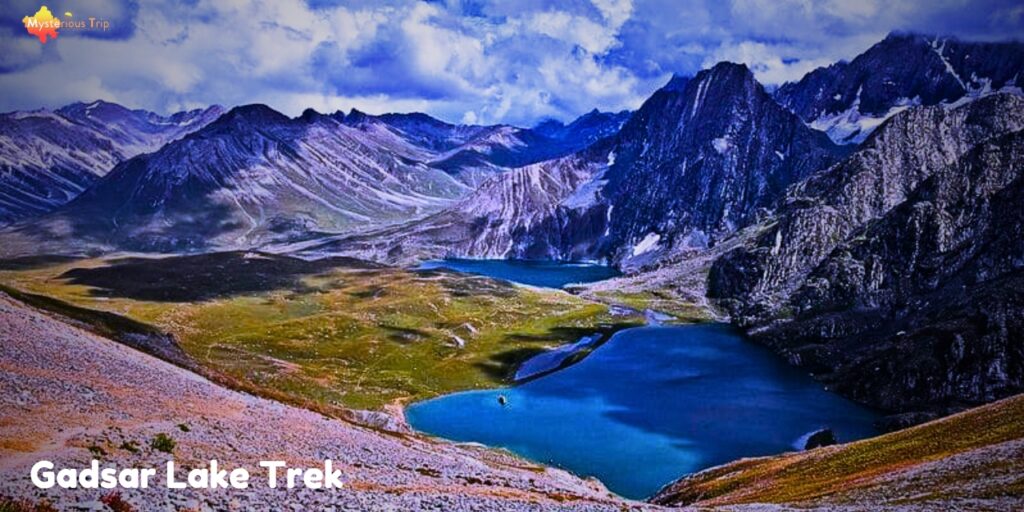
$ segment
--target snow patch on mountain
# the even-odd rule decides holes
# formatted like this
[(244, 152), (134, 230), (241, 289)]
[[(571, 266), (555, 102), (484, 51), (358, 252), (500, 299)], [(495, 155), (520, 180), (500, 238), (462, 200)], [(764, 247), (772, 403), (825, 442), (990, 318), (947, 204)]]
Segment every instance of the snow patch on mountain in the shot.
[(581, 186), (560, 204), (564, 207), (575, 210), (587, 210), (599, 204), (602, 198), (601, 192), (608, 182), (605, 176), (607, 169), (601, 169), (592, 179)]
[(882, 115), (878, 116), (863, 114), (859, 111), (859, 99), (846, 111), (821, 116), (808, 124), (811, 128), (825, 132), (836, 144), (860, 144), (876, 129), (889, 118), (909, 108), (920, 104), (920, 98), (910, 99), (904, 98)]
[(659, 248), (659, 243), (661, 240), (661, 235), (653, 232), (647, 234), (642, 240), (633, 247), (631, 255), (635, 257), (655, 250)]
[(724, 137), (719, 137), (712, 140), (712, 144), (715, 150), (720, 154), (725, 154), (730, 148), (730, 139), (726, 136), (722, 136)]

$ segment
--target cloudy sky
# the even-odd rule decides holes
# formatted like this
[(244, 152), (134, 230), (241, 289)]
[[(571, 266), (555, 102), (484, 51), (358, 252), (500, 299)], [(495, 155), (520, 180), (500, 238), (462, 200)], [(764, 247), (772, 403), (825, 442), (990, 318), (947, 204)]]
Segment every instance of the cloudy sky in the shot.
[(326, 112), (356, 108), (372, 113), (423, 111), (453, 122), (532, 124), (547, 117), (567, 120), (596, 107), (602, 110), (634, 109), (674, 73), (691, 74), (722, 59), (747, 63), (764, 84), (777, 84), (796, 79), (815, 67), (857, 55), (894, 29), (988, 40), (1021, 39), (1024, 34), (1024, 4), (1013, 0), (456, 0), (441, 1), (293, 0), (48, 0), (44, 3), (57, 15), (70, 10), (78, 21), (91, 16), (111, 20), (109, 31), (63, 31), (58, 39), (43, 45), (25, 31), (21, 19), (36, 12), (41, 0), (5, 0), (0, 25), (0, 111), (58, 106), (76, 101), (103, 99), (163, 113), (217, 103), (228, 106), (260, 102), (295, 116), (308, 106)]

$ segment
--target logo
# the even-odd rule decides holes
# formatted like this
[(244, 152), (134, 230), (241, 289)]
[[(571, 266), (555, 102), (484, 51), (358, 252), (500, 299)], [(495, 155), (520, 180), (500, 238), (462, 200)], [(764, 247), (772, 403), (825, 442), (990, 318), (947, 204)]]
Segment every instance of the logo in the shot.
[(25, 16), (22, 20), (28, 34), (37, 37), (43, 45), (49, 40), (58, 38), (58, 30), (91, 30), (106, 31), (110, 29), (110, 21), (94, 17), (90, 17), (84, 20), (73, 20), (73, 13), (67, 10), (64, 14), (66, 19), (62, 20), (54, 16), (45, 4), (33, 16)]
[(58, 30), (60, 27), (60, 20), (54, 17), (50, 11), (46, 6), (42, 6), (32, 17), (27, 16), (23, 18), (23, 23), (28, 33), (39, 38), (40, 42), (44, 45), (47, 41), (47, 37), (54, 39), (58, 37)]

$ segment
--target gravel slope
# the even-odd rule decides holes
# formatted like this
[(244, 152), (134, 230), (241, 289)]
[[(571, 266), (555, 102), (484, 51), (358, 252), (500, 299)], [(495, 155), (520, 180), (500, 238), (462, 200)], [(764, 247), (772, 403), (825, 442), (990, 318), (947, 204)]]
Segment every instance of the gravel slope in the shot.
[[(616, 510), (654, 507), (618, 499), (596, 482), (583, 480), (558, 470), (541, 468), (492, 451), (376, 432), (303, 410), (221, 388), (192, 373), (61, 322), (0, 294), (0, 495), (48, 501), (62, 508), (97, 507), (106, 490), (36, 490), (29, 478), (29, 468), (40, 459), (54, 460), (58, 467), (86, 467), (95, 453), (103, 463), (124, 467), (157, 467), (159, 478), (170, 455), (150, 449), (150, 442), (157, 433), (168, 433), (177, 443), (172, 456), (180, 467), (203, 467), (212, 458), (227, 466), (244, 466), (251, 471), (253, 485), (247, 491), (205, 490), (168, 491), (161, 481), (147, 490), (121, 491), (121, 497), (140, 510), (289, 508), (333, 508), (343, 510)], [(299, 466), (315, 467), (328, 457), (343, 470), (345, 489), (325, 491), (267, 489), (257, 464), (259, 460), (280, 459)]]

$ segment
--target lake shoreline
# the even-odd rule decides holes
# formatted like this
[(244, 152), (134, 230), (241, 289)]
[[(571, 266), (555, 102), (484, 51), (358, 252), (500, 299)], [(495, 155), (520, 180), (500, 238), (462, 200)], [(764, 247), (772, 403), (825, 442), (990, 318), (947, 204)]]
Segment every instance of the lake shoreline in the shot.
[(642, 326), (618, 331), (578, 363), (510, 387), (458, 392), (411, 404), (404, 409), (407, 423), (418, 433), (460, 444), (471, 442), (514, 452), (525, 459), (599, 479), (613, 492), (628, 499), (643, 499), (679, 477), (742, 458), (792, 452), (794, 442), (807, 432), (830, 426), (844, 442), (878, 435), (873, 425), (876, 413), (823, 389), (814, 379), (781, 361), (766, 348), (751, 342), (730, 324), (700, 324), (681, 326)]

